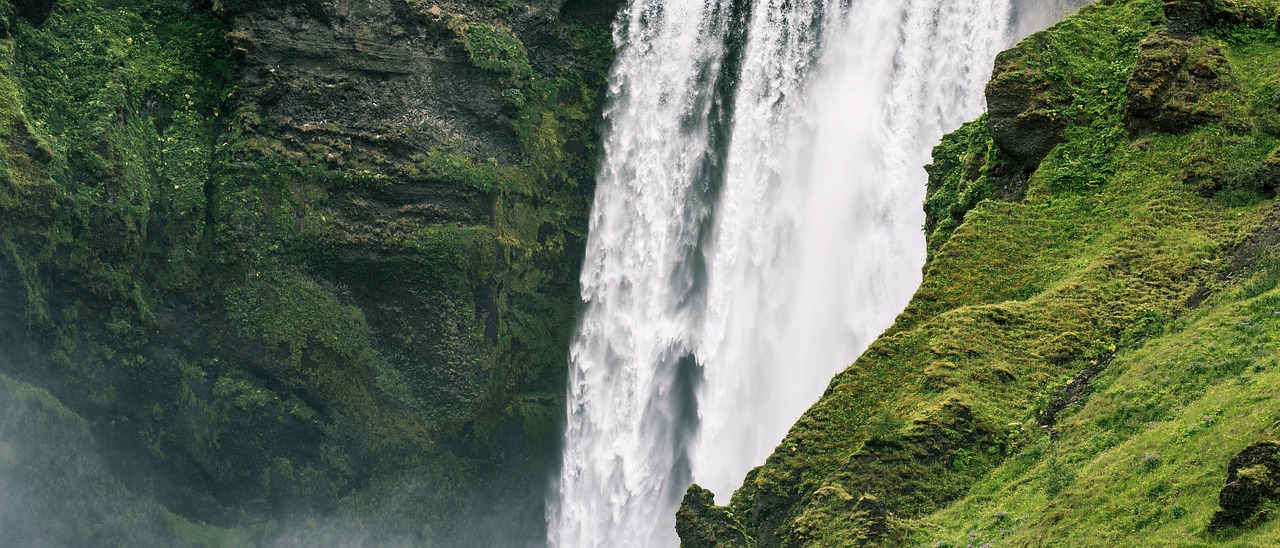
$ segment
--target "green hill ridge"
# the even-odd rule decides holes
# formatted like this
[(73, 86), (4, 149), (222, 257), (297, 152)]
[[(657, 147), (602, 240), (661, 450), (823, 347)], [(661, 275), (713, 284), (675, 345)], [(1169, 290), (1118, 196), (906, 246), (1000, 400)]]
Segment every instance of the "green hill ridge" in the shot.
[(1274, 195), (1280, 179), (1280, 47), (1276, 2), (1240, 0), (1103, 0), (1000, 55), (987, 90), (989, 113), (944, 138), (934, 152), (926, 208), (930, 254), (923, 284), (896, 323), (828, 387), (763, 465), (750, 473), (727, 507), (714, 506), (710, 493), (693, 485), (677, 518), (683, 546), (1275, 545), (1280, 542), (1280, 524), (1271, 518), (1279, 502), (1276, 440), (1280, 434), (1280, 213)]

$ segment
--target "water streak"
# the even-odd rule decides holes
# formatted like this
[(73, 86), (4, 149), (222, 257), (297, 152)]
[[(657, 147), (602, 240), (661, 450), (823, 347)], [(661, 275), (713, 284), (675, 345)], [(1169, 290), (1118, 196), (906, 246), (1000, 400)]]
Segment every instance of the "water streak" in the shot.
[(582, 278), (585, 312), (571, 351), (567, 425), (562, 473), (549, 501), (549, 543), (562, 547), (675, 546), (674, 512), (688, 483), (699, 482), (726, 500), (752, 466), (759, 465), (836, 372), (847, 366), (900, 312), (919, 282), (924, 253), (922, 204), (929, 150), (944, 132), (980, 114), (992, 59), (1045, 8), (1024, 0), (902, 0), (632, 0), (614, 30), (620, 53), (612, 74), (605, 143)]

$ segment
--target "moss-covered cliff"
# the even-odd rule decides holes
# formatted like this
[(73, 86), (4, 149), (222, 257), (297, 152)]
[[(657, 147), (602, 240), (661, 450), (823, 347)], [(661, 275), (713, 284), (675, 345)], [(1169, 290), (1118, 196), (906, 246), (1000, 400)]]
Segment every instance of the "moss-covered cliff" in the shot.
[[(66, 465), (16, 419), (0, 425), (0, 464), (29, 504), (63, 504), (44, 532), (54, 544), (226, 542), (234, 538), (317, 544), (332, 541), (517, 543), (542, 537), (542, 486), (553, 454), (565, 355), (577, 301), (577, 277), (596, 157), (595, 120), (612, 51), (608, 27), (617, 4), (550, 0), (441, 1), (397, 0), (314, 1), (0, 0), (0, 339), (0, 400), (13, 417), (38, 416), (72, 438), (78, 473), (108, 487), (94, 496), (72, 497), (45, 476), (66, 476)], [(102, 525), (110, 499), (132, 509), (116, 528)]]
[(750, 474), (727, 508), (711, 506), (708, 493), (692, 487), (679, 517), (686, 546), (1011, 545), (1273, 545), (1280, 541), (1280, 522), (1268, 520), (1277, 504), (1276, 449), (1280, 387), (1280, 208), (1274, 198), (1280, 171), (1280, 38), (1277, 32), (1277, 3), (1264, 0), (1102, 0), (999, 56), (987, 93), (989, 114), (946, 137), (933, 155), (927, 207), (930, 256), (923, 285), (894, 325), (829, 386), (763, 465)]

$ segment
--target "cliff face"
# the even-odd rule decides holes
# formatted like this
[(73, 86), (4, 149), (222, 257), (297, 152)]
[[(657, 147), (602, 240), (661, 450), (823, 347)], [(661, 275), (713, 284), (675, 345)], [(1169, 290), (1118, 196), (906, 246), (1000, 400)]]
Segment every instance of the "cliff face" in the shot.
[[(578, 300), (576, 281), (596, 159), (595, 119), (612, 51), (608, 27), (617, 5), (546, 0), (428, 2), (401, 0), (206, 2), (59, 0), (55, 2), (0, 2), (0, 127), (0, 277), (0, 373), (9, 387), (1, 402), (72, 422), (96, 477), (136, 502), (137, 518), (156, 527), (119, 527), (120, 542), (217, 534), (312, 543), (341, 538), (371, 541), (517, 543), (541, 538), (543, 485), (554, 454), (567, 342)], [(8, 440), (19, 477), (36, 478), (55, 469), (39, 446)], [(83, 500), (66, 511), (68, 520), (86, 519), (103, 500)], [(57, 489), (25, 486), (32, 501), (58, 498)]]
[(1280, 391), (1279, 344), (1273, 335), (1280, 326), (1280, 212), (1274, 199), (1280, 127), (1278, 5), (1272, 1), (1102, 0), (999, 56), (987, 92), (990, 113), (944, 138), (934, 153), (927, 204), (930, 257), (921, 289), (894, 325), (829, 386), (763, 465), (750, 473), (728, 507), (710, 506), (711, 495), (694, 485), (679, 516), (682, 539), (688, 546), (1009, 545), (1099, 546), (1149, 543), (1271, 545), (1280, 541), (1280, 525), (1268, 520), (1277, 501), (1271, 469), (1278, 426), (1272, 403)]

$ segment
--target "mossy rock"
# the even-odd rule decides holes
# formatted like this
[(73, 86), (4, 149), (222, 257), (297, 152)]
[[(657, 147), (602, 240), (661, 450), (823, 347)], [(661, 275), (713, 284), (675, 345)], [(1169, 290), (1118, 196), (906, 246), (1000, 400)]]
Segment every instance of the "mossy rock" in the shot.
[(1234, 79), (1230, 64), (1222, 51), (1203, 38), (1182, 40), (1161, 32), (1142, 43), (1134, 71), (1127, 84), (1129, 101), (1127, 105), (1125, 123), (1131, 135), (1140, 136), (1153, 131), (1184, 133), (1222, 118), (1233, 103), (1240, 103), (1239, 88)]
[(989, 130), (992, 138), (1019, 171), (1015, 175), (1025, 178), (1061, 140), (1061, 133), (1067, 122), (1058, 115), (1069, 103), (1060, 86), (1043, 69), (1028, 61), (1029, 51), (1042, 48), (1040, 35), (1034, 35), (1017, 47), (997, 55), (992, 77), (986, 88)]
[(1219, 504), (1221, 508), (1212, 518), (1208, 529), (1215, 531), (1228, 527), (1239, 527), (1254, 524), (1271, 516), (1261, 515), (1267, 503), (1280, 501), (1280, 441), (1263, 441), (1251, 445), (1232, 458), (1229, 464), (1227, 482), (1219, 494)]
[(695, 484), (688, 488), (676, 516), (676, 529), (682, 548), (751, 548), (757, 545), (746, 534), (742, 526), (730, 509), (714, 505), (714, 493)]

